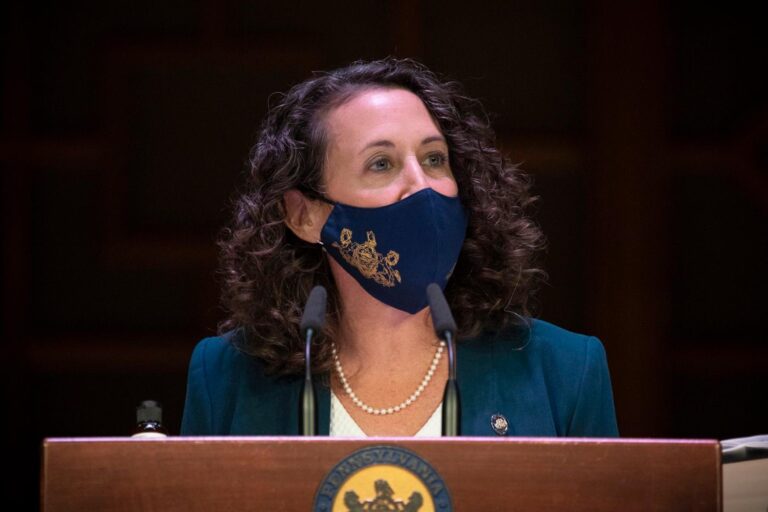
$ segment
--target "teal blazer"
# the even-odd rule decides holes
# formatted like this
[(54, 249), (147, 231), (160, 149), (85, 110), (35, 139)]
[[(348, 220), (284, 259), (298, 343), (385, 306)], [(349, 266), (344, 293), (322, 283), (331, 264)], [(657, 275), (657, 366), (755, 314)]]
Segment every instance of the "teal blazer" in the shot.
[[(533, 320), (530, 329), (517, 328), (498, 334), (487, 334), (474, 339), (460, 341), (457, 345), (457, 377), (461, 400), (461, 436), (497, 436), (490, 422), (493, 415), (503, 415), (508, 421), (507, 436), (531, 436), (610, 437), (618, 436), (609, 372), (603, 346), (597, 338), (576, 334), (540, 320)], [(260, 361), (235, 349), (230, 340), (240, 332), (233, 331), (222, 336), (203, 339), (194, 349), (189, 369), (186, 399), (181, 429), (181, 435), (299, 435), (300, 393), (304, 375), (276, 377), (266, 375)], [(330, 389), (316, 382), (319, 435), (328, 435), (330, 420)]]

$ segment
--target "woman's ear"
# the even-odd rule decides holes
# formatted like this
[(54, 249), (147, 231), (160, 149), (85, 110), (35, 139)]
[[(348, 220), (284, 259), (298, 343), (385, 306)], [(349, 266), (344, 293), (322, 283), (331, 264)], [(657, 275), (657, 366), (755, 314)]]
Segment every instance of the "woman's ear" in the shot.
[(314, 244), (320, 242), (320, 235), (322, 228), (330, 213), (332, 206), (320, 201), (309, 200), (303, 193), (295, 189), (291, 189), (284, 193), (283, 198), (286, 214), (284, 222), (287, 226), (296, 236), (305, 241)]

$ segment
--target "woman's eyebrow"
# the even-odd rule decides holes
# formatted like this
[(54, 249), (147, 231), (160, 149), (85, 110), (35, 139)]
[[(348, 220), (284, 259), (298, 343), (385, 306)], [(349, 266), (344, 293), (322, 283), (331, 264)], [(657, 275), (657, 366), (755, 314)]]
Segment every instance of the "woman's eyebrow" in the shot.
[(446, 143), (446, 142), (445, 138), (441, 135), (433, 135), (422, 140), (421, 144), (424, 145), (433, 142), (441, 142)]
[[(394, 147), (395, 145), (392, 141), (384, 139), (370, 142), (364, 147), (363, 147), (359, 153), (361, 153), (372, 147)], [(422, 140), (421, 145), (425, 145), (434, 142), (441, 142), (446, 143), (445, 138), (441, 135), (433, 135), (426, 138)]]
[(394, 147), (395, 145), (392, 141), (386, 140), (379, 140), (368, 143), (364, 148), (363, 147), (359, 153), (361, 153), (372, 147)]

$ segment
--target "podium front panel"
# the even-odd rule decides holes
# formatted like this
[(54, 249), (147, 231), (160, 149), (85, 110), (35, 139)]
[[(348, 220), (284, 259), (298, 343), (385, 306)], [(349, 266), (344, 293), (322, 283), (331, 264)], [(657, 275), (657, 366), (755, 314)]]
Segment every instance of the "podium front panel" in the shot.
[(280, 437), (170, 437), (162, 440), (121, 438), (61, 438), (44, 440), (41, 494), (43, 512), (98, 511), (308, 511), (313, 510), (321, 485), (344, 459), (360, 449), (398, 447), (417, 455), (439, 474), (455, 511), (544, 511), (548, 510), (631, 511), (669, 510), (716, 511), (722, 508), (720, 449), (718, 441), (696, 440), (585, 439), (549, 438), (374, 438), (360, 439)]

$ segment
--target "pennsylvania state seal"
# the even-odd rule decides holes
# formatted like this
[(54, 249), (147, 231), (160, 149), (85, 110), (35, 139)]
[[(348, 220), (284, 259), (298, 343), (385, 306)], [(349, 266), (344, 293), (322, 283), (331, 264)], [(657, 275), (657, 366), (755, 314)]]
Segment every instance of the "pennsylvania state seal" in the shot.
[(452, 506), (450, 496), (443, 480), (430, 464), (413, 452), (400, 447), (383, 445), (363, 448), (354, 452), (341, 461), (332, 469), (321, 483), (316, 493), (313, 511), (318, 512), (452, 512)]

